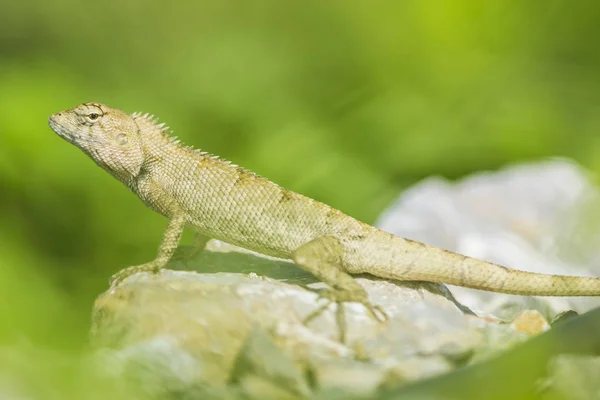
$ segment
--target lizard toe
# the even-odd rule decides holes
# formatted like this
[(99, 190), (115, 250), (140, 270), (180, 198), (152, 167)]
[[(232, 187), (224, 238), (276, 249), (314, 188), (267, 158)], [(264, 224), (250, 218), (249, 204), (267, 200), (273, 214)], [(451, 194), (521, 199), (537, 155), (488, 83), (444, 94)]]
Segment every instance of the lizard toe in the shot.
[(306, 325), (325, 311), (332, 303), (336, 303), (337, 308), (335, 314), (337, 324), (340, 331), (340, 335), (339, 339), (341, 343), (345, 343), (346, 337), (346, 323), (344, 307), (344, 303), (350, 302), (354, 302), (362, 304), (373, 319), (379, 323), (385, 323), (389, 318), (381, 306), (371, 304), (366, 297), (366, 292), (356, 292), (330, 289), (326, 289), (319, 292), (319, 299), (326, 299), (325, 304), (316, 309), (303, 320), (303, 324)]
[(136, 266), (132, 266), (125, 268), (111, 276), (108, 284), (112, 287), (117, 286), (123, 282), (127, 278), (132, 275), (142, 272), (157, 273), (161, 269), (157, 269), (154, 263), (149, 263)]
[(371, 316), (374, 319), (380, 323), (386, 323), (389, 318), (387, 314), (383, 309), (383, 308), (377, 305), (374, 305), (369, 302), (362, 302), (360, 303), (364, 306)]

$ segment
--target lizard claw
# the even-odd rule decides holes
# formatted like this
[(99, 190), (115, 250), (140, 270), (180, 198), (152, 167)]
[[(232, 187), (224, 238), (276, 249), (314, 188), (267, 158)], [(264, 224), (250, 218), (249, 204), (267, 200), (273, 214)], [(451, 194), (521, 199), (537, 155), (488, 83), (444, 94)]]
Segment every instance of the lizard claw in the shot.
[[(325, 304), (320, 307), (316, 309), (312, 312), (306, 317), (304, 319), (302, 322), (304, 325), (308, 325), (311, 321), (317, 317), (326, 309), (331, 305), (333, 301), (329, 300), (325, 303)], [(322, 298), (325, 297), (320, 294), (319, 293), (319, 298)]]
[(374, 305), (368, 302), (361, 302), (361, 303), (366, 309), (368, 311), (372, 318), (381, 323), (385, 323), (389, 318), (387, 314), (383, 309), (383, 308), (378, 305)]
[(303, 324), (306, 325), (311, 321), (318, 316), (333, 303), (336, 303), (337, 307), (336, 312), (336, 319), (340, 332), (340, 342), (345, 344), (346, 330), (346, 323), (343, 306), (344, 302), (357, 302), (363, 305), (373, 319), (380, 323), (383, 323), (388, 320), (388, 316), (380, 306), (371, 304), (365, 297), (367, 296), (363, 293), (357, 293), (345, 291), (327, 289), (319, 292), (319, 299), (323, 298), (326, 299), (326, 303), (312, 312), (303, 320)]

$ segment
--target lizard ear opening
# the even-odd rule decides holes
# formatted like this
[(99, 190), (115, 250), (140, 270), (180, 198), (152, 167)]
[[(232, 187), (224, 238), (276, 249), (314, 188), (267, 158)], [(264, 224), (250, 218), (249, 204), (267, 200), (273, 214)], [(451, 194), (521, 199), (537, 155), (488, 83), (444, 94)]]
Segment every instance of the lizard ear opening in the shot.
[(121, 133), (116, 136), (116, 143), (122, 146), (127, 144), (128, 142), (128, 138), (126, 134)]

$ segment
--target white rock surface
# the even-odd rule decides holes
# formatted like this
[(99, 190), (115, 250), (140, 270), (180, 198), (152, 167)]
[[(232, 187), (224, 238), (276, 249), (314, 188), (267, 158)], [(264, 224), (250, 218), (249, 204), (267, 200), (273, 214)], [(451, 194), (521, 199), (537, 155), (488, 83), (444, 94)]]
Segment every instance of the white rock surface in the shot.
[[(597, 245), (600, 235), (600, 224), (591, 223), (600, 213), (600, 192), (583, 169), (567, 160), (554, 159), (530, 164), (510, 166), (499, 171), (478, 173), (455, 182), (436, 177), (428, 178), (405, 191), (381, 216), (376, 225), (380, 228), (398, 235), (513, 268), (534, 272), (569, 275), (600, 276), (600, 252)], [(511, 320), (524, 309), (537, 309), (550, 319), (559, 312), (572, 309), (581, 312), (600, 305), (600, 298), (548, 297), (533, 297), (506, 295), (451, 286), (451, 290), (459, 301), (479, 314)]]
[[(424, 283), (397, 284), (380, 280), (359, 279), (374, 303), (383, 307), (390, 320), (385, 324), (376, 323), (360, 304), (345, 304), (345, 315), (347, 323), (347, 344), (340, 343), (334, 305), (305, 327), (302, 322), (320, 303), (316, 293), (291, 283), (285, 283), (257, 275), (224, 272), (207, 274), (191, 272), (165, 270), (159, 275), (137, 274), (100, 296), (96, 301), (93, 320), (92, 338), (98, 353), (116, 376), (134, 376), (141, 381), (152, 380), (154, 388), (168, 387), (182, 391), (198, 385), (220, 386), (228, 383), (244, 349), (257, 333), (269, 336), (273, 343), (268, 352), (254, 352), (265, 357), (276, 349), (298, 369), (297, 375), (304, 376), (307, 365), (323, 388), (362, 386), (354, 389), (367, 393), (393, 375), (394, 381), (413, 380), (449, 371), (458, 363), (465, 363), (474, 353), (491, 351), (484, 322), (468, 319), (439, 285)], [(208, 251), (195, 261), (213, 257), (226, 265), (240, 253), (215, 253)], [(369, 380), (351, 382), (350, 377), (366, 369), (370, 370)], [(503, 327), (508, 332), (512, 341), (517, 342), (525, 337)], [(297, 383), (298, 393), (305, 393), (307, 383)], [(345, 382), (338, 380), (341, 370), (347, 370)], [(238, 381), (256, 384), (255, 377)], [(278, 261), (267, 260), (277, 270)], [(138, 365), (144, 365), (141, 376), (137, 371)], [(296, 269), (294, 265), (285, 262), (287, 268)], [(323, 287), (321, 282), (309, 286)]]

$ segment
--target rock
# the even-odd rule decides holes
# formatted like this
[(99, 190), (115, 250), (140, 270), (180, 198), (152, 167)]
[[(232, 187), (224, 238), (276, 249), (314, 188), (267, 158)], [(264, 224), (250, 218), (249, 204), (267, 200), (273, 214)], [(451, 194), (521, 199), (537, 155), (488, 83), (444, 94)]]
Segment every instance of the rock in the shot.
[[(405, 191), (380, 217), (376, 225), (385, 230), (401, 236), (513, 268), (535, 272), (569, 275), (600, 276), (600, 255), (597, 245), (599, 238), (600, 192), (583, 169), (568, 160), (553, 159), (529, 164), (510, 166), (499, 171), (478, 173), (453, 183), (438, 177), (428, 178)], [(563, 311), (574, 310), (580, 313), (600, 305), (600, 298), (582, 297), (535, 297), (507, 295), (451, 286), (451, 290), (458, 300), (481, 316), (489, 316), (509, 323), (525, 310), (537, 309), (548, 321)]]
[(252, 397), (261, 398), (292, 398), (298, 395), (307, 396), (311, 391), (305, 379), (303, 368), (298, 365), (273, 342), (272, 338), (260, 329), (254, 329), (248, 337), (245, 344), (239, 353), (235, 365), (229, 375), (228, 383), (239, 384), (244, 388), (246, 393), (251, 393)]
[[(557, 324), (551, 329), (507, 350), (496, 356), (456, 369), (449, 373), (395, 387), (390, 386), (379, 391), (376, 397), (380, 400), (444, 399), (449, 400), (476, 399), (496, 400), (515, 399), (539, 399), (542, 391), (548, 400), (571, 399), (569, 387), (581, 385), (583, 390), (574, 390), (573, 393), (597, 393), (599, 386), (594, 380), (598, 375), (596, 364), (588, 365), (589, 355), (600, 355), (600, 307), (581, 315), (570, 318)], [(549, 375), (549, 366), (553, 359), (564, 359), (565, 354), (568, 360), (575, 360), (575, 363), (567, 362), (560, 366), (566, 369), (567, 373), (553, 373)], [(589, 371), (581, 375), (576, 370), (589, 367)], [(555, 385), (568, 389), (561, 392), (551, 386)], [(584, 363), (577, 362), (584, 359)]]
[[(340, 389), (353, 392), (368, 393), (390, 382), (410, 381), (446, 372), (468, 361), (477, 352), (487, 352), (483, 326), (488, 322), (466, 319), (463, 312), (443, 286), (424, 282), (399, 283), (376, 279), (357, 278), (374, 303), (380, 305), (390, 318), (387, 324), (381, 324), (373, 320), (361, 304), (344, 304), (347, 327), (347, 344), (340, 343), (334, 304), (306, 326), (302, 321), (321, 304), (316, 289), (326, 287), (321, 283), (306, 283), (314, 280), (289, 262), (264, 258), (214, 242), (206, 251), (184, 266), (211, 270), (211, 263), (221, 265), (223, 270), (233, 271), (252, 267), (257, 273), (222, 272), (204, 273), (164, 270), (158, 275), (136, 274), (98, 297), (95, 304), (91, 340), (109, 375), (150, 383), (143, 386), (147, 394), (197, 391), (206, 388), (235, 389), (250, 397), (275, 398), (301, 396), (323, 389)], [(276, 280), (266, 275), (274, 275), (285, 281)], [(297, 283), (308, 284), (307, 288), (299, 287)]]
[(312, 373), (315, 385), (320, 391), (329, 392), (336, 390), (346, 393), (352, 393), (361, 396), (366, 396), (371, 394), (381, 385), (386, 381), (386, 366), (347, 359), (325, 363), (315, 363), (312, 369)]
[(514, 319), (510, 325), (514, 330), (530, 335), (537, 335), (551, 328), (548, 322), (540, 312), (536, 310), (526, 310)]

